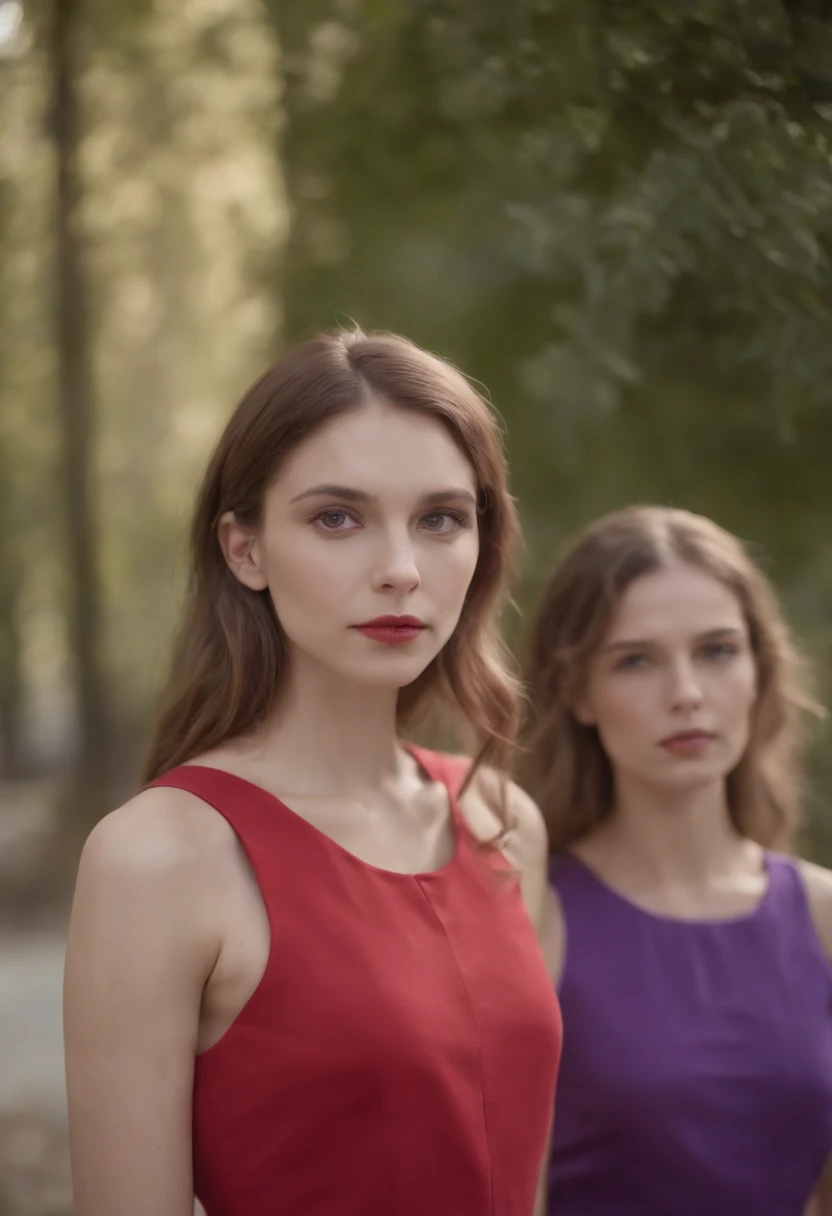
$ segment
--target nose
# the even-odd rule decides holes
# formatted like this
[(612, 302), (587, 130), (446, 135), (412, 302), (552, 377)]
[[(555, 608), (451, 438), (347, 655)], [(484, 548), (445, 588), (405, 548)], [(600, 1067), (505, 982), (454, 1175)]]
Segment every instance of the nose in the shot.
[(379, 542), (380, 546), (373, 579), (373, 590), (391, 592), (412, 592), (420, 586), (421, 578), (411, 537), (406, 529), (385, 535)]
[(675, 711), (686, 712), (696, 708), (701, 705), (703, 698), (701, 685), (694, 665), (686, 658), (673, 665), (671, 673), (670, 698), (671, 708)]

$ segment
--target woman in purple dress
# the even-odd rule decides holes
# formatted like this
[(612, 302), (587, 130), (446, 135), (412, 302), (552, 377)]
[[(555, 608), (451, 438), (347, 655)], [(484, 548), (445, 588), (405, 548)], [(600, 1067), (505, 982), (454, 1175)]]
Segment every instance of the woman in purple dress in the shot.
[(711, 521), (680, 510), (637, 506), (598, 520), (573, 543), (548, 581), (534, 627), (530, 668), (533, 720), (527, 785), (548, 817), (553, 855), (551, 871), (555, 930), (549, 947), (563, 1011), (564, 1039), (550, 1175), (551, 1216), (797, 1216), (832, 1213), (828, 1162), (832, 1145), (832, 873), (782, 853), (796, 827), (800, 788), (800, 718), (811, 705), (799, 660), (771, 588), (740, 542)]

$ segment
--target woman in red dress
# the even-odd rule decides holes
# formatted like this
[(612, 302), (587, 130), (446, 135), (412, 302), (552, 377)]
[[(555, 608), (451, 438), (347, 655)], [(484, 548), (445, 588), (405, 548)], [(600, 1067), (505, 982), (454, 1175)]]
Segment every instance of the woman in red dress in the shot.
[[(75, 1216), (189, 1216), (195, 1191), (210, 1216), (532, 1216), (549, 1128), (560, 1045), (560, 1015), (537, 941), (546, 904), (546, 837), (535, 805), (505, 778), (517, 716), (515, 688), (501, 661), (495, 619), (517, 530), (496, 419), (462, 374), (393, 334), (322, 334), (292, 351), (248, 392), (227, 425), (202, 482), (193, 523), (191, 587), (142, 792), (97, 825), (83, 851), (70, 930), (65, 992), (66, 1047)], [(434, 704), (453, 708), (472, 738), (475, 764), (402, 743), (402, 730)]]

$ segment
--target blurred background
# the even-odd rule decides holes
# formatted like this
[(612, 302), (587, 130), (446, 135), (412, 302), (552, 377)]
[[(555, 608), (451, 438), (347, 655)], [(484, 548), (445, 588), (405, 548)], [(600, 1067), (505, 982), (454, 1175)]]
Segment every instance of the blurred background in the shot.
[[(78, 845), (94, 820), (132, 791), (183, 581), (185, 529), (196, 478), (224, 419), (243, 390), (290, 341), (340, 321), (399, 330), (452, 360), (485, 386), (506, 421), (508, 450), (529, 540), (519, 605), (528, 605), (563, 536), (601, 511), (633, 501), (662, 501), (706, 512), (750, 542), (777, 584), (828, 699), (832, 650), (832, 4), (826, 0), (93, 0), (0, 0), (0, 1216), (69, 1216), (60, 1031), (62, 936)], [(817, 729), (806, 853), (832, 863), (832, 772), (828, 731)]]

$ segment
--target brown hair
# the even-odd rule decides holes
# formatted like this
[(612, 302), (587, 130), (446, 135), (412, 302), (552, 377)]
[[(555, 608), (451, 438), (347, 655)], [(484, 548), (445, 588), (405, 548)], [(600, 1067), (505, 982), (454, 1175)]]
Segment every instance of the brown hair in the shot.
[(526, 781), (547, 817), (552, 850), (561, 851), (591, 831), (612, 814), (613, 770), (595, 729), (579, 723), (572, 710), (585, 685), (590, 660), (610, 628), (618, 604), (626, 588), (642, 575), (676, 562), (690, 564), (715, 576), (734, 592), (742, 605), (757, 669), (758, 691), (749, 744), (740, 762), (727, 778), (728, 809), (738, 832), (766, 846), (785, 845), (798, 823), (802, 790), (800, 710), (820, 711), (809, 696), (807, 674), (768, 580), (738, 539), (707, 518), (678, 509), (642, 505), (614, 512), (593, 523), (568, 547), (546, 585), (533, 627), (528, 665), (531, 711)]
[(267, 591), (256, 593), (243, 586), (229, 570), (218, 541), (217, 522), (230, 509), (244, 525), (255, 527), (261, 522), (265, 493), (288, 454), (328, 420), (360, 407), (375, 393), (396, 407), (427, 414), (441, 421), (474, 467), (478, 489), (479, 558), (457, 628), (442, 651), (415, 681), (400, 691), (398, 706), (401, 726), (437, 702), (449, 705), (473, 732), (477, 764), (485, 759), (504, 771), (510, 770), (519, 715), (519, 688), (505, 667), (497, 629), (497, 613), (520, 528), (509, 491), (499, 423), (489, 405), (456, 368), (395, 334), (354, 330), (323, 333), (292, 349), (249, 390), (232, 415), (213, 454), (199, 492), (192, 526), (190, 586), (184, 617), (173, 654), (172, 667), (145, 768), (146, 781), (250, 729), (267, 715), (285, 675), (286, 641)]

